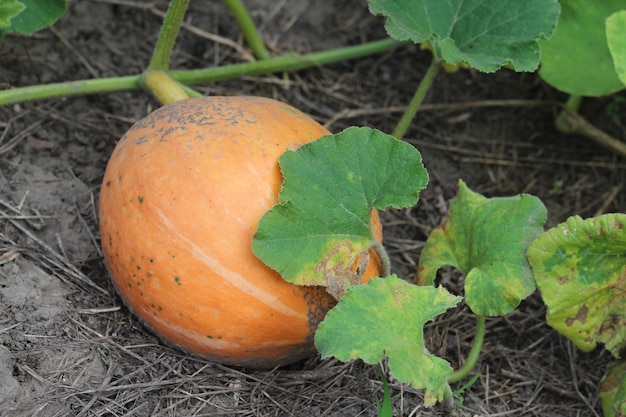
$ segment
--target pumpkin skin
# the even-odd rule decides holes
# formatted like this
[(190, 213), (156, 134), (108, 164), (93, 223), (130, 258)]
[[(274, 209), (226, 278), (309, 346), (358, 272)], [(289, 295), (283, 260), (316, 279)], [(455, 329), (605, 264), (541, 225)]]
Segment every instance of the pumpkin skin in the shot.
[[(281, 154), (330, 133), (324, 127), (295, 108), (271, 99), (245, 97), (208, 97), (183, 100), (160, 108), (135, 124), (118, 143), (108, 163), (101, 188), (99, 204), (100, 229), (104, 259), (115, 286), (126, 305), (162, 340), (191, 354), (224, 364), (258, 368), (271, 368), (295, 362), (314, 354), (313, 333), (326, 313), (337, 302), (321, 287), (305, 287), (289, 284), (254, 255), (251, 246), (258, 222), (265, 212), (276, 204), (283, 179), (277, 161)], [(369, 266), (363, 275), (364, 282), (380, 273), (379, 257), (371, 253)], [(382, 232), (378, 211), (372, 211), (372, 228), (375, 238), (382, 241)]]

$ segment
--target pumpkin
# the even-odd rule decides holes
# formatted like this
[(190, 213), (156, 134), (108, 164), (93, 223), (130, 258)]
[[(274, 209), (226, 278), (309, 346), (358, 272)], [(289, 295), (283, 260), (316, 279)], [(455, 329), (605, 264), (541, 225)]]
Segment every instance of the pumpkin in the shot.
[[(329, 133), (323, 126), (293, 107), (270, 99), (255, 97), (205, 97), (179, 101), (160, 108), (134, 124), (116, 146), (108, 163), (100, 192), (99, 215), (103, 254), (108, 270), (118, 292), (129, 309), (166, 342), (194, 355), (225, 364), (257, 368), (270, 368), (295, 362), (314, 354), (313, 335), (318, 324), (335, 302), (322, 287), (303, 287), (288, 283), (255, 256), (251, 248), (253, 234), (262, 215), (278, 202), (278, 195), (283, 180), (277, 161), (281, 154)], [(373, 253), (363, 280), (379, 275), (379, 259)], [(382, 234), (378, 211), (372, 211), (372, 231), (380, 242)]]

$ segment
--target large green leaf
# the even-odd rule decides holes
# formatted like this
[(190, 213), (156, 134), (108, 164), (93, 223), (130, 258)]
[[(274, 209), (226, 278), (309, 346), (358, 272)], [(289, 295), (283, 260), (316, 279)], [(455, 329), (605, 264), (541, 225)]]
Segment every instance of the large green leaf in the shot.
[(421, 284), (432, 284), (436, 277), (437, 270), (444, 265), (453, 266), (465, 274), (465, 295), (467, 304), (475, 314), (489, 316), (503, 315), (511, 311), (519, 305), (520, 301), (532, 293), (536, 287), (526, 257), (526, 250), (531, 241), (539, 235), (547, 218), (547, 210), (538, 198), (530, 195), (521, 195), (510, 197), (487, 198), (470, 190), (463, 181), (459, 181), (458, 193), (451, 203), (446, 223), (432, 232), (428, 238), (420, 257), (418, 279)]
[(377, 363), (387, 355), (389, 368), (394, 377), (401, 381), (410, 383), (414, 388), (425, 389), (425, 405), (431, 405), (451, 394), (447, 379), (453, 370), (448, 362), (429, 353), (424, 346), (423, 327), (425, 323), (459, 303), (462, 298), (454, 296), (441, 287), (436, 288), (429, 286), (420, 287), (407, 283), (393, 275), (386, 278), (374, 278), (366, 285), (353, 286), (320, 324), (315, 336), (316, 347), (324, 357), (334, 356), (343, 361), (347, 361), (358, 358), (369, 364)]
[[(541, 49), (542, 53), (540, 75), (547, 83), (560, 90), (570, 94), (584, 96), (598, 96), (612, 93), (625, 88), (624, 83), (618, 78), (608, 45), (605, 25), (607, 19), (612, 13), (626, 9), (626, 0), (603, 0), (599, 1), (579, 0), (561, 0), (562, 11), (556, 31), (550, 39), (541, 42)], [(624, 32), (617, 36), (624, 37)]]
[(533, 242), (529, 248), (528, 255), (537, 285), (547, 306), (547, 320), (548, 324), (570, 339), (580, 348), (585, 351), (590, 351), (596, 347), (597, 343), (604, 343), (606, 347), (614, 356), (619, 357), (626, 347), (626, 214), (607, 214), (595, 218), (583, 219), (578, 216), (571, 217), (565, 222), (549, 230)]
[(600, 383), (598, 395), (601, 400), (604, 417), (622, 417), (626, 416), (626, 361), (615, 361), (608, 365), (606, 374)]
[(351, 268), (357, 258), (366, 254), (375, 243), (370, 226), (371, 210), (384, 209), (390, 206), (398, 208), (411, 206), (417, 203), (420, 190), (426, 186), (428, 178), (419, 153), (414, 147), (391, 136), (373, 129), (352, 127), (336, 135), (328, 135), (282, 155), (279, 162), (284, 178), (278, 204), (263, 216), (259, 224), (252, 246), (256, 255), (268, 265), (278, 271), (286, 281), (301, 285), (326, 285), (329, 293), (339, 299), (348, 286), (360, 283), (360, 277), (355, 277)]
[(626, 10), (624, 10), (613, 14), (606, 20), (606, 33), (610, 52), (614, 62), (616, 72), (622, 83), (626, 85)]
[(371, 13), (388, 17), (385, 27), (390, 36), (401, 41), (408, 40), (418, 43), (428, 41), (432, 46), (436, 55), (450, 64), (466, 62), (476, 69), (487, 72), (494, 72), (504, 65), (510, 66), (519, 71), (536, 71), (540, 58), (540, 50), (537, 42), (540, 38), (550, 36), (556, 26), (560, 8), (557, 0), (383, 0), (368, 0)]
[(22, 12), (11, 20), (11, 29), (22, 34), (32, 34), (51, 25), (55, 22), (65, 13), (67, 6), (67, 0), (19, 0), (26, 7)]

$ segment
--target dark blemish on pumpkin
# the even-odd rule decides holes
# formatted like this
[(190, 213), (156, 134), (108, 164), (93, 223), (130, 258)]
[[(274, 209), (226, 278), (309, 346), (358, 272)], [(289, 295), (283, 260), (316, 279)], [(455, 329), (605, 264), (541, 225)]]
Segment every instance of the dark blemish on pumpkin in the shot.
[(137, 265), (137, 270), (141, 271), (140, 270), (142, 269), (140, 265)]
[(149, 258), (149, 262), (152, 263), (154, 263), (154, 259), (153, 258)]
[(562, 285), (569, 281), (569, 276), (566, 275), (558, 278), (558, 283)]
[(607, 236), (606, 235), (603, 229), (601, 228), (603, 227), (598, 227), (598, 228), (597, 232), (598, 236), (603, 237)]
[(110, 187), (111, 183), (110, 179), (109, 181), (108, 179), (105, 184), (106, 187)]
[(132, 288), (132, 283), (128, 282), (127, 284), (128, 288)]
[(588, 306), (587, 308), (586, 304), (582, 306), (578, 312), (575, 317), (571, 317), (567, 318), (565, 322), (567, 326), (571, 326), (575, 321), (578, 321), (582, 324), (586, 323), (587, 315), (589, 311)]
[(141, 196), (138, 197), (138, 201), (141, 205), (142, 204), (144, 200), (145, 199)]
[(173, 280), (174, 280), (176, 284), (180, 286), (181, 284), (180, 279), (177, 275)]
[(616, 220), (613, 220), (610, 224), (610, 228), (614, 229), (619, 230), (621, 231), (623, 228), (623, 224), (620, 222)]
[(108, 243), (111, 248), (113, 246), (113, 242), (112, 237), (110, 234), (108, 237)]
[(147, 142), (147, 137), (148, 136), (144, 135), (135, 140), (134, 143), (136, 145), (140, 145)]

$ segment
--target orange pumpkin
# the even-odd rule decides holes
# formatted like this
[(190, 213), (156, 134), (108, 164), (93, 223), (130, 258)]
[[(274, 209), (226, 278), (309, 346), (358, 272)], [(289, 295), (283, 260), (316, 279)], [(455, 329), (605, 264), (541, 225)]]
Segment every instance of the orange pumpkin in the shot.
[[(285, 365), (314, 354), (313, 334), (326, 312), (336, 303), (322, 287), (303, 287), (289, 284), (252, 254), (251, 242), (259, 220), (277, 201), (283, 179), (277, 161), (281, 154), (329, 133), (324, 127), (295, 108), (271, 99), (255, 97), (206, 97), (185, 100), (164, 106), (136, 123), (118, 143), (107, 166), (100, 194), (99, 211), (103, 254), (116, 288), (126, 304), (143, 322), (165, 341), (193, 354), (225, 364), (263, 368)], [(364, 275), (364, 281), (379, 274), (379, 260), (374, 254)], [(372, 230), (379, 241), (382, 235), (378, 212), (372, 211)]]

